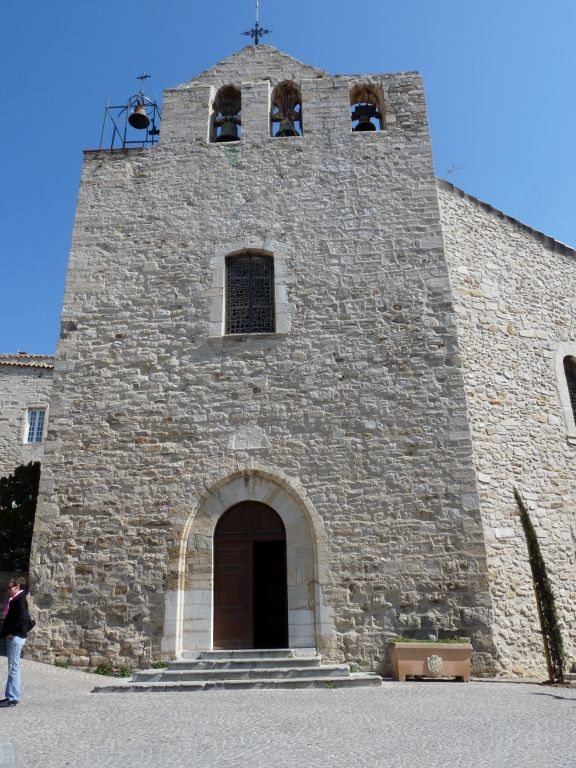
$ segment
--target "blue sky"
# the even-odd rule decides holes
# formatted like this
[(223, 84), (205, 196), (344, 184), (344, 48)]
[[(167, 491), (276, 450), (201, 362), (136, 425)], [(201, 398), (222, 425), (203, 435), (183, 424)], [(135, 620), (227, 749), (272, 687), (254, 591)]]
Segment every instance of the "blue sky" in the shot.
[[(422, 0), (343, 2), (339, 0), (260, 0), (260, 23), (274, 32), (263, 40), (301, 60), (336, 74), (381, 73), (418, 70), (424, 77), (437, 174), (532, 227), (576, 247), (576, 221), (573, 189), (576, 179), (576, 2), (569, 0)], [(0, 70), (3, 74), (3, 134), (0, 149), (0, 286), (0, 352), (54, 353), (58, 336), (60, 309), (83, 151), (98, 147), (105, 104), (125, 102), (139, 88), (136, 76), (144, 70), (152, 75), (146, 86), (147, 93), (160, 99), (163, 89), (183, 82), (249, 43), (240, 33), (254, 25), (255, 0), (221, 0), (209, 4), (182, 0), (125, 2), (101, 0), (96, 4), (61, 0), (4, 2), (0, 22)]]

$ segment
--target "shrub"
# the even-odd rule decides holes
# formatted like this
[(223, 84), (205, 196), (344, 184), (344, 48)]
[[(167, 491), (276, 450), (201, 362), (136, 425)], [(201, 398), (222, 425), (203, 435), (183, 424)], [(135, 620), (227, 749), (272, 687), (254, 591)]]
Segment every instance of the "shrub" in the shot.
[(40, 476), (40, 462), (32, 462), (27, 465), (18, 466), (12, 475), (0, 478), (0, 571), (24, 573), (28, 571), (31, 545)]

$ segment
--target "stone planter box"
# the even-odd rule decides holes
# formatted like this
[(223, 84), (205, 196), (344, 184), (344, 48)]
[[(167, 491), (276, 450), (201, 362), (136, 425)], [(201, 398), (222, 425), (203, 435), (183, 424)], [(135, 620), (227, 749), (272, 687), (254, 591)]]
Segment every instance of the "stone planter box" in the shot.
[(472, 646), (469, 642), (463, 643), (417, 642), (391, 641), (389, 645), (394, 678), (400, 681), (405, 681), (407, 676), (415, 676), (427, 678), (442, 678), (453, 677), (464, 682), (470, 682), (470, 676)]

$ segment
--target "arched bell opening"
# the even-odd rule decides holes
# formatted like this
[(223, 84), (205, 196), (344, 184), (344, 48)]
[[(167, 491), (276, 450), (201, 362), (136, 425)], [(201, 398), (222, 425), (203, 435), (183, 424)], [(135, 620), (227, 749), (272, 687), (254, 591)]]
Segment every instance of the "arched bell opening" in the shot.
[(381, 131), (384, 126), (384, 121), (383, 98), (376, 86), (363, 84), (354, 86), (350, 93), (352, 131), (357, 132), (368, 132)]
[(286, 81), (277, 85), (272, 94), (272, 103), (270, 117), (270, 126), (271, 136), (276, 137), (287, 137), (300, 136), (303, 134), (302, 111), (302, 103), (300, 91), (294, 82)]
[(214, 649), (260, 648), (288, 648), (288, 619), (286, 545), (286, 531), (281, 518), (272, 508), (260, 502), (245, 501), (231, 507), (219, 520), (214, 533), (214, 609), (213, 643)]
[(225, 86), (218, 91), (213, 105), (212, 120), (211, 141), (216, 143), (225, 142), (236, 141), (240, 140), (241, 134), (241, 90), (234, 86)]

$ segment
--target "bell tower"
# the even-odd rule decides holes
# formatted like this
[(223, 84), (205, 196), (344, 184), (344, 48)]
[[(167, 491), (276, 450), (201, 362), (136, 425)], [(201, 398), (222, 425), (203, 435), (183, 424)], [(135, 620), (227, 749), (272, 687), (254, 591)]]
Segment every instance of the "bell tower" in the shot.
[[(260, 42), (266, 31), (256, 21), (253, 44), (164, 94), (161, 118), (142, 90), (124, 108), (119, 138), (137, 130), (154, 140), (86, 151), (62, 314), (63, 326), (55, 367), (51, 422), (34, 545), (34, 602), (41, 615), (34, 639), (35, 656), (50, 660), (66, 647), (73, 664), (89, 665), (103, 658), (134, 666), (215, 645), (214, 606), (218, 607), (217, 645), (227, 643), (228, 599), (238, 598), (233, 615), (242, 625), (242, 644), (267, 635), (257, 608), (271, 556), (250, 554), (274, 535), (282, 548), (283, 641), (295, 648), (315, 647), (331, 659), (361, 659), (376, 669), (387, 663), (386, 639), (408, 628), (474, 635), (477, 657), (487, 670), (492, 664), (490, 605), (483, 540), (451, 292), (445, 257), (422, 82), (417, 73), (332, 76)], [(214, 564), (214, 552), (226, 559), (242, 539), (242, 557)], [(234, 593), (237, 563), (246, 589)]]

